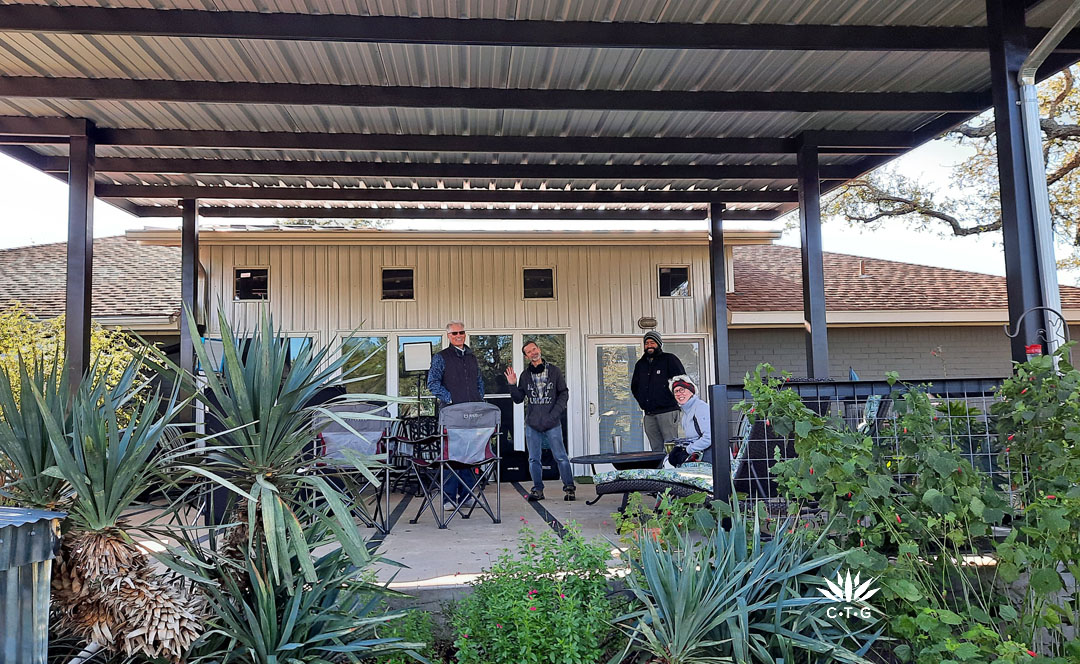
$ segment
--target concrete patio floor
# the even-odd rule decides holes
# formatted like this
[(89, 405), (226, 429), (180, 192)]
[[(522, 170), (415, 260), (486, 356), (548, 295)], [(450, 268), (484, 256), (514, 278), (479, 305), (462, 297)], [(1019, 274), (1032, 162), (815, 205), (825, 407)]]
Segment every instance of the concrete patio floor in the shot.
[[(571, 521), (578, 523), (584, 536), (589, 539), (600, 537), (612, 542), (612, 549), (616, 539), (614, 513), (619, 507), (619, 496), (606, 496), (593, 506), (585, 504), (596, 496), (592, 484), (578, 484), (577, 501), (564, 502), (559, 481), (547, 485), (547, 500), (531, 503), (524, 499), (529, 487), (518, 483), (502, 483), (502, 523), (494, 524), (489, 516), (477, 507), (471, 518), (463, 519), (457, 514), (444, 530), (439, 528), (427, 509), (416, 524), (410, 524), (423, 499), (397, 493), (391, 493), (390, 533), (384, 536), (373, 535), (382, 556), (405, 566), (399, 567), (384, 564), (378, 565), (378, 579), (383, 582), (390, 581), (390, 587), (403, 592), (459, 588), (492, 564), (505, 549), (516, 549), (520, 527), (527, 525), (537, 531), (550, 530), (558, 533)], [(489, 485), (485, 493), (494, 508), (496, 486)]]

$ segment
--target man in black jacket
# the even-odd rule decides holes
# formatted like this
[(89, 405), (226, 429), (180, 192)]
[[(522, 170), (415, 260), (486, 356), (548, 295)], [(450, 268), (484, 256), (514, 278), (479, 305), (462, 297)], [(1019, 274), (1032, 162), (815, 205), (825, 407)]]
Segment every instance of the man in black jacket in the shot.
[(662, 339), (659, 333), (651, 329), (644, 336), (644, 354), (636, 363), (631, 385), (631, 391), (644, 412), (644, 429), (653, 451), (662, 451), (665, 440), (672, 440), (679, 437), (680, 408), (667, 385), (670, 378), (687, 373), (678, 357), (662, 350)]
[(568, 392), (562, 372), (555, 366), (543, 361), (540, 349), (536, 343), (531, 341), (522, 346), (522, 351), (529, 361), (529, 365), (519, 379), (512, 366), (507, 368), (505, 374), (515, 404), (527, 400), (526, 413), (526, 443), (529, 455), (529, 470), (533, 485), (527, 500), (535, 501), (544, 500), (541, 461), (543, 442), (547, 441), (558, 467), (564, 490), (564, 500), (575, 501), (575, 483), (567, 454), (564, 446), (561, 419), (567, 408)]

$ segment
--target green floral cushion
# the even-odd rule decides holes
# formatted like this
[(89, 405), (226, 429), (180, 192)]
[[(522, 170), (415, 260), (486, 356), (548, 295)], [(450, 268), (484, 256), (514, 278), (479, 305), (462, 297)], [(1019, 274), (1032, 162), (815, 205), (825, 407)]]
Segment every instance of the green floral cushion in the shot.
[(711, 464), (700, 462), (689, 462), (678, 468), (672, 469), (634, 469), (609, 471), (593, 475), (593, 482), (597, 484), (620, 480), (640, 480), (644, 479), (671, 482), (695, 487), (707, 492), (712, 492), (712, 468)]

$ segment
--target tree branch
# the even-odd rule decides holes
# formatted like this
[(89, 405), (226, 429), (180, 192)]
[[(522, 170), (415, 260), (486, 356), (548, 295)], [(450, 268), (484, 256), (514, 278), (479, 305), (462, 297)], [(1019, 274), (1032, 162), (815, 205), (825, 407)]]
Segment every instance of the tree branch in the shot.
[(844, 213), (849, 220), (868, 223), (887, 217), (897, 217), (909, 214), (917, 214), (940, 221), (948, 225), (954, 235), (963, 237), (998, 230), (1003, 226), (1000, 219), (992, 222), (965, 227), (956, 217), (930, 207), (914, 199), (892, 194), (884, 191), (868, 181), (861, 180), (848, 183), (847, 188), (862, 188), (866, 193), (866, 202), (879, 206), (888, 205), (899, 206), (880, 210), (875, 214), (867, 216), (854, 213)]

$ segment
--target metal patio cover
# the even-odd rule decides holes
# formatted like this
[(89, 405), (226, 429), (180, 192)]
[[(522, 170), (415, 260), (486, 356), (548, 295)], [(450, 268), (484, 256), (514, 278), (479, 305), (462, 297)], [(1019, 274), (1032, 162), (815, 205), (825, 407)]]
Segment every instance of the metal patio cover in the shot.
[[(66, 179), (69, 137), (90, 134), (97, 196), (141, 216), (180, 216), (179, 199), (199, 199), (201, 216), (508, 217), (704, 218), (706, 203), (725, 203), (727, 219), (770, 219), (796, 206), (797, 151), (814, 147), (825, 189), (865, 172), (992, 105), (985, 0), (517, 0), (51, 0), (0, 5), (0, 143), (7, 154)], [(1028, 41), (1033, 45), (1069, 3), (1065, 0), (1025, 1)], [(1043, 68), (1048, 74), (1080, 58), (1080, 35), (1070, 35)]]

